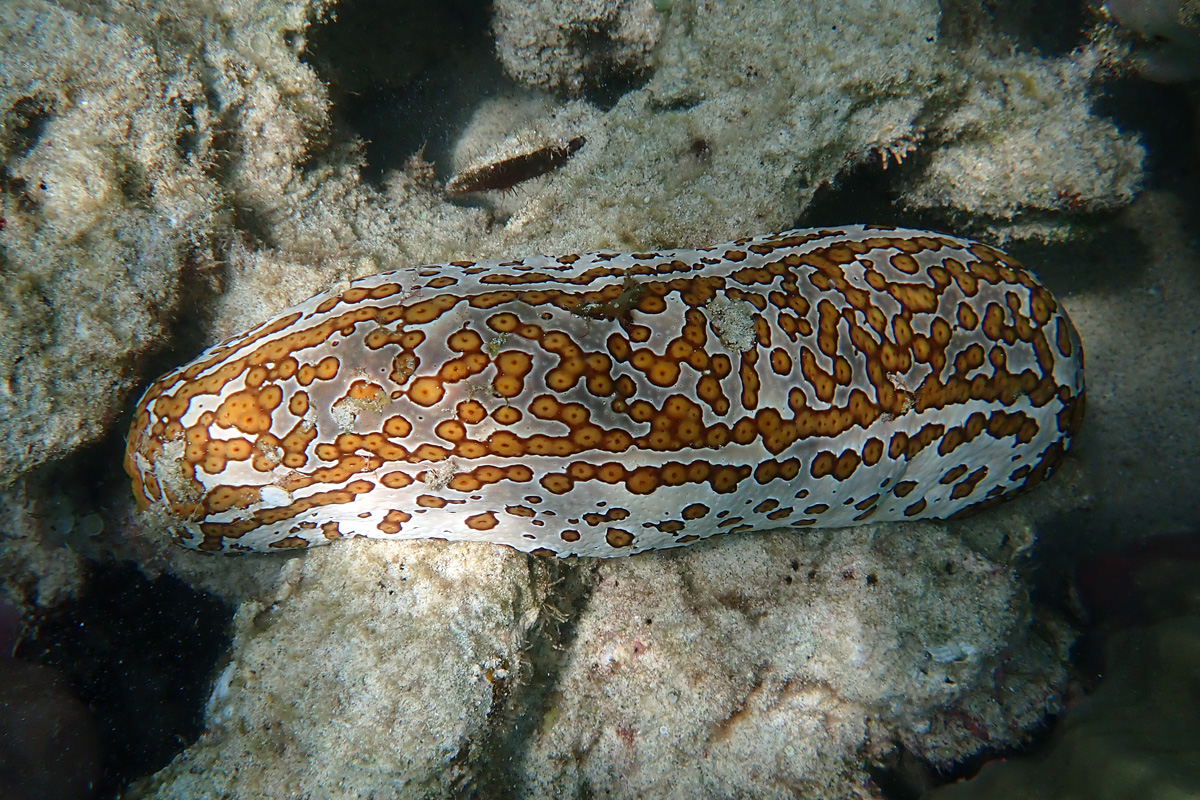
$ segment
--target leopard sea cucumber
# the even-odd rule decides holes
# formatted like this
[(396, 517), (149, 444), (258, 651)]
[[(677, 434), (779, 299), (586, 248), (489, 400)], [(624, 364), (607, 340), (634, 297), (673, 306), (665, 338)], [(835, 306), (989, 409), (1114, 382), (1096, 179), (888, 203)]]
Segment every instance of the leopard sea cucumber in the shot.
[(152, 384), (138, 403), (125, 462), (140, 504), (165, 511), (178, 544), (207, 551), (262, 551), (306, 547), (352, 536), (490, 541), (552, 555), (616, 556), (681, 545), (719, 533), (951, 516), (999, 501), (1041, 481), (1059, 464), (1084, 415), (1083, 354), (1079, 337), (1059, 301), (1014, 259), (986, 245), (936, 233), (868, 226), (790, 231), (695, 250), (637, 253), (604, 252), (408, 268), (357, 280), (341, 291), (323, 293), (206, 352)]

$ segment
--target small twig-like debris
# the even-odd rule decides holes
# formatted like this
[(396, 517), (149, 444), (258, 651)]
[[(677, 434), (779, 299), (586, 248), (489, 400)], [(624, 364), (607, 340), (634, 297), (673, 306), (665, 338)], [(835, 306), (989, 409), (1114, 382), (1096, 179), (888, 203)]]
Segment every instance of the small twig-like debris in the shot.
[(562, 166), (585, 142), (584, 136), (577, 136), (564, 142), (549, 142), (532, 149), (499, 153), (495, 157), (470, 165), (450, 179), (446, 186), (447, 193), (452, 196), (460, 196), (468, 193), (509, 189), (522, 182), (538, 177)]
[(576, 315), (595, 319), (612, 320), (617, 319), (627, 314), (640, 301), (646, 287), (627, 274), (624, 279), (621, 293), (614, 299), (603, 302), (592, 302), (582, 303), (571, 310)]

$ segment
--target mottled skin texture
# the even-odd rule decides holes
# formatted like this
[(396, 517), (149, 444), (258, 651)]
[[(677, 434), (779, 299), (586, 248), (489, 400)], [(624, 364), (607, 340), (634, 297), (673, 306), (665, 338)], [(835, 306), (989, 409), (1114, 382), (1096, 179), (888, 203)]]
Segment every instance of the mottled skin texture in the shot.
[(360, 279), (342, 292), (321, 294), (208, 351), (152, 385), (138, 404), (125, 462), (140, 503), (170, 512), (178, 544), (207, 551), (264, 551), (311, 546), (350, 536), (490, 541), (557, 555), (616, 556), (679, 545), (722, 532), (952, 516), (1022, 491), (1043, 480), (1059, 462), (1082, 419), (1084, 392), (1081, 341), (1058, 301), (1013, 259), (985, 245), (920, 231), (854, 226), (840, 229), (798, 230), (691, 251), (576, 255), (418, 267)]

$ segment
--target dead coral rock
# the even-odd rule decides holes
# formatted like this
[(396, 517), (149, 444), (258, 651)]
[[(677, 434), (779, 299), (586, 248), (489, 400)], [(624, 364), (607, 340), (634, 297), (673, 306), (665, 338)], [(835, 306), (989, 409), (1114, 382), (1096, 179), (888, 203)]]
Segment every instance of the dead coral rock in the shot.
[(1090, 82), (1097, 66), (1095, 53), (1082, 52), (1070, 58), (1054, 61), (1020, 54), (998, 61), (981, 51), (967, 61), (976, 77), (963, 104), (946, 118), (939, 135), (953, 138), (930, 152), (927, 166), (909, 182), (902, 198), (913, 207), (966, 212), (998, 240), (1025, 239), (1058, 240), (1070, 237), (1070, 220), (1083, 214), (1117, 210), (1130, 203), (1141, 185), (1145, 152), (1136, 135), (1122, 133), (1111, 120), (1093, 112)]
[(230, 663), (217, 680), (208, 709), (208, 733), (150, 780), (144, 797), (166, 800), (203, 797), (262, 798), (264, 787), (289, 786), (289, 795), (344, 800), (373, 796), (407, 799), (465, 797), (490, 750), (488, 735), (510, 736), (502, 714), (509, 694), (519, 690), (529, 629), (537, 622), (543, 587), (523, 555), (507, 548), (478, 543), (445, 544), (422, 542), (396, 548), (394, 542), (363, 542), (361, 547), (330, 547), (285, 565), (274, 603), (244, 602), (234, 621), (236, 639)]
[(495, 5), (494, 28), (500, 60), (512, 76), (531, 86), (577, 95), (589, 88), (603, 86), (610, 78), (636, 75), (649, 69), (651, 53), (657, 42), (661, 27), (659, 16), (650, 0), (588, 0), (565, 3), (546, 0), (531, 3), (520, 0), (498, 0)]
[(676, 2), (663, 16), (661, 40), (654, 52), (654, 71), (644, 88), (629, 91), (587, 130), (587, 144), (559, 169), (547, 175), (540, 191), (532, 187), (501, 232), (506, 255), (529, 250), (570, 252), (606, 248), (625, 250), (707, 243), (757, 232), (783, 229), (796, 220), (821, 186), (833, 183), (859, 153), (908, 148), (925, 108), (958, 92), (953, 66), (937, 43), (940, 10), (933, 0), (913, 0), (900, 12), (861, 0), (824, 7), (794, 0), (767, 5), (716, 1), (702, 6)]
[[(987, 740), (996, 744), (1020, 738), (1054, 702), (1052, 685), (1062, 682), (1065, 648), (1044, 647), (1033, 638), (1013, 570), (975, 554), (936, 524), (843, 529), (821, 541), (792, 532), (705, 543), (680, 552), (601, 564), (598, 584), (580, 619), (550, 707), (529, 744), (522, 768), (527, 798), (596, 795), (614, 798), (712, 796), (770, 798), (862, 796), (868, 764), (901, 741), (921, 744), (928, 759), (943, 764), (977, 751)], [(976, 735), (956, 737), (929, 727), (951, 708), (970, 716)], [(1020, 658), (1021, 678), (1001, 686), (998, 671)]]
[(1200, 746), (1200, 723), (1195, 711), (1200, 696), (1200, 616), (1182, 616), (1145, 628), (1133, 628), (1122, 632), (1108, 646), (1110, 668), (1095, 695), (1071, 708), (1059, 721), (1050, 742), (1039, 754), (991, 762), (973, 779), (947, 786), (925, 795), (926, 800), (985, 800), (1024, 797), (1052, 800), (1158, 800), (1193, 797), (1200, 782), (1200, 764), (1194, 756)]
[(136, 379), (132, 360), (160, 336), (163, 310), (173, 307), (179, 273), (200, 249), (213, 222), (216, 191), (199, 164), (205, 144), (200, 122), (204, 100), (203, 88), (184, 70), (163, 64), (153, 46), (127, 30), (36, 1), (0, 4), (0, 30), (4, 30), (4, 56), (0, 63), (0, 212), (4, 219), (0, 257), (6, 290), (0, 303), (0, 484), (98, 437), (121, 410)]

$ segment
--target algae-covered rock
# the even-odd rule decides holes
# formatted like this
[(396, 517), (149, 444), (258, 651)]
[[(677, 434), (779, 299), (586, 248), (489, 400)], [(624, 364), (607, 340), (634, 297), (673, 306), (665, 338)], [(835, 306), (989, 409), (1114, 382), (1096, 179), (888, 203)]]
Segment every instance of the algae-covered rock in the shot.
[(677, 551), (606, 562), (594, 573), (586, 563), (567, 567), (486, 544), (358, 542), (326, 548), (286, 563), (274, 598), (243, 603), (236, 617), (234, 650), (209, 703), (206, 734), (133, 795), (160, 799), (208, 796), (251, 799), (282, 785), (295, 795), (350, 799), (372, 790), (394, 798), (485, 796), (557, 797), (791, 797), (798, 791), (829, 798), (856, 796), (869, 768), (902, 742), (943, 764), (981, 747), (980, 735), (997, 745), (1018, 740), (1056, 703), (1069, 636), (1047, 641), (1032, 628), (1013, 570), (975, 554), (938, 525), (915, 523), (803, 535), (789, 532), (731, 538)]
[(935, 209), (963, 216), (970, 226), (987, 230), (995, 239), (1062, 239), (1071, 236), (1070, 220), (1099, 212), (1112, 212), (1129, 204), (1140, 186), (1145, 150), (1135, 137), (1122, 133), (1112, 121), (1093, 113), (1090, 78), (1097, 66), (1097, 55), (1091, 52), (1056, 60), (1022, 54), (999, 58), (977, 51), (969, 61), (974, 78), (962, 103), (940, 123), (941, 136), (950, 140), (929, 150), (927, 166), (906, 178), (902, 200), (914, 208)]
[[(867, 767), (899, 743), (943, 735), (930, 727), (937, 717), (971, 717), (997, 744), (1019, 738), (1055, 701), (1053, 688), (1066, 678), (1059, 664), (1066, 642), (1056, 643), (1027, 662), (1031, 679), (1006, 685), (992, 673), (1033, 651), (1021, 593), (1009, 569), (976, 555), (935, 524), (757, 536), (665, 555), (604, 564), (575, 636), (551, 704), (527, 749), (523, 792), (530, 798), (637, 797), (851, 797), (868, 782)], [(934, 763), (947, 762), (978, 745), (970, 734), (922, 749)]]
[[(327, 3), (165, 3), (130, 9), (118, 4), (83, 4), (74, 10), (39, 0), (0, 3), (0, 203), (0, 265), (6, 290), (0, 305), (0, 485), (34, 467), (59, 458), (107, 433), (141, 382), (140, 357), (161, 347), (178, 316), (185, 291), (207, 295), (237, 283), (244, 262), (279, 261), (290, 268), (292, 293), (277, 292), (284, 306), (357, 271), (375, 271), (406, 256), (397, 231), (406, 217), (424, 219), (420, 250), (444, 254), (447, 240), (463, 243), (479, 214), (444, 204), (431, 212), (433, 194), (414, 192), (410, 184), (378, 192), (360, 185), (354, 143), (331, 149), (328, 93), (313, 70), (299, 60), (305, 30)], [(214, 312), (192, 306), (189, 331)], [(231, 320), (238, 325), (255, 323), (253, 306)]]
[[(888, 172), (903, 204), (954, 219), (959, 226), (1000, 239), (1064, 239), (1082, 216), (1127, 205), (1140, 185), (1145, 154), (1135, 135), (1123, 132), (1092, 108), (1096, 75), (1110, 68), (1120, 49), (1102, 37), (1067, 56), (1053, 57), (1019, 52), (999, 34), (960, 37), (937, 2), (914, 0), (880, 5), (867, 2), (718, 3), (657, 3), (658, 39), (641, 88), (629, 90), (585, 132), (583, 148), (547, 181), (531, 188), (516, 209), (505, 199), (501, 241), (512, 248), (563, 252), (600, 246), (623, 249), (705, 243), (791, 225), (805, 214), (819, 189), (836, 187), (858, 168)], [(563, 33), (543, 20), (572, 13), (631, 14), (627, 3), (554, 4), (555, 12), (498, 12), (501, 54), (521, 21), (530, 52), (543, 54), (520, 63), (540, 65)], [(967, 3), (952, 13), (972, 16), (974, 27), (987, 29), (988, 12)], [(535, 85), (558, 85), (543, 75), (526, 80)], [(500, 143), (480, 141), (473, 148), (483, 152)], [(607, 28), (583, 25), (601, 40)]]
[(244, 602), (235, 617), (235, 641), (229, 665), (218, 678), (208, 710), (208, 733), (138, 791), (159, 798), (363, 797), (459, 797), (469, 792), (498, 735), (507, 697), (523, 677), (526, 636), (538, 620), (544, 588), (524, 556), (504, 547), (419, 543), (411, 547), (374, 546), (326, 549), (326, 553), (289, 562), (273, 602)]
[(663, 246), (704, 245), (754, 232), (787, 228), (801, 215), (818, 189), (851, 166), (910, 139), (926, 106), (945, 101), (955, 93), (962, 76), (938, 43), (939, 7), (933, 0), (909, 0), (886, 8), (864, 1), (821, 5), (797, 0), (778, 3), (659, 3), (662, 28), (650, 76), (642, 88), (628, 92), (587, 131), (583, 148), (508, 219), (499, 239), (509, 251), (531, 247), (548, 252), (570, 252), (599, 246), (624, 250)]
[(576, 95), (585, 89), (602, 89), (607, 82), (628, 80), (648, 70), (661, 27), (660, 16), (651, 0), (586, 0), (566, 3), (553, 0), (501, 0), (495, 4), (493, 23), (499, 56), (507, 71), (521, 81), (535, 87), (561, 90)]
[(0, 4), (0, 29), (5, 37), (0, 66), (0, 263), (5, 289), (0, 305), (0, 485), (37, 465), (57, 458), (103, 434), (122, 411), (138, 376), (130, 367), (163, 333), (164, 312), (174, 306), (181, 270), (210, 258), (207, 239), (217, 216), (217, 188), (202, 167), (206, 144), (197, 131), (204, 104), (203, 89), (195, 75), (137, 33), (49, 4), (21, 0)]

